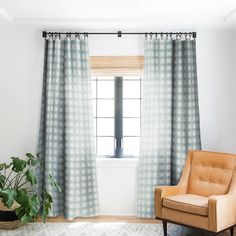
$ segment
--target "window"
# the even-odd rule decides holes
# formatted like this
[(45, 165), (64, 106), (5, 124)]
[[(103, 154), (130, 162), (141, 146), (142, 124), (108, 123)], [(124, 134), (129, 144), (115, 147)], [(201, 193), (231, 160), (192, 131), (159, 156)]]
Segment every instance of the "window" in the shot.
[(141, 90), (142, 76), (93, 76), (92, 79), (93, 108), (96, 148), (97, 156), (110, 156), (119, 158), (122, 157), (139, 156), (140, 125), (141, 115)]

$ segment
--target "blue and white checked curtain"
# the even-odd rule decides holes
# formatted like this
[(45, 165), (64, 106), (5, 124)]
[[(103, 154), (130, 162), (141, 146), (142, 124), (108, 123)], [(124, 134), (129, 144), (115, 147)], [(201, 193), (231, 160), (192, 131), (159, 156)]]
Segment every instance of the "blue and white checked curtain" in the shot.
[(138, 182), (138, 215), (141, 217), (153, 217), (154, 213), (154, 187), (158, 185), (168, 185), (177, 183), (184, 165), (187, 151), (190, 149), (201, 149), (198, 98), (198, 94), (196, 60), (196, 49), (195, 40), (190, 38), (180, 39), (158, 39), (148, 37), (145, 42), (144, 71), (143, 94), (143, 101), (141, 133), (141, 141), (139, 167)]
[(61, 193), (53, 190), (48, 181), (39, 183), (40, 188), (46, 187), (53, 194), (53, 202), (52, 216), (63, 215), (67, 218), (72, 218), (80, 216), (93, 216), (97, 214), (98, 207), (95, 153), (93, 130), (90, 68), (87, 37), (80, 39), (71, 39), (67, 38), (61, 40), (56, 38), (46, 39), (45, 46), (44, 76), (42, 102), (41, 120), (39, 150), (45, 165), (40, 175), (47, 176), (49, 172), (63, 189)]

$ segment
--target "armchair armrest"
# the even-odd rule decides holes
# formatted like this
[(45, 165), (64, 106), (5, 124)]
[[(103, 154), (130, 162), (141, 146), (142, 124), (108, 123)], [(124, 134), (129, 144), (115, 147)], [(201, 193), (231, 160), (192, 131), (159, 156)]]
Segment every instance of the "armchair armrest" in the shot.
[(208, 204), (208, 210), (209, 226), (210, 230), (217, 232), (224, 228), (226, 228), (236, 224), (236, 170), (234, 170), (230, 187), (229, 192), (225, 195), (214, 195), (209, 197)]
[(159, 186), (155, 188), (155, 213), (157, 217), (161, 217), (162, 213), (161, 211), (162, 209), (162, 198), (173, 195), (182, 194), (186, 192), (186, 188), (185, 186), (177, 185), (175, 186)]
[(231, 193), (229, 193), (225, 195), (214, 195), (209, 197), (208, 203), (208, 207), (209, 227), (211, 231), (217, 232), (221, 230), (236, 224), (236, 195)]

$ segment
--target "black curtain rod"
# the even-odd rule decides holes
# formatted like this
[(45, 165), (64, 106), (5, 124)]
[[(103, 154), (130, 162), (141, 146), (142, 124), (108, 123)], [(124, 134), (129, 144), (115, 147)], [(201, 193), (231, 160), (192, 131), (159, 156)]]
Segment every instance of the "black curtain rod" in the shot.
[(46, 39), (47, 35), (51, 36), (56, 35), (117, 35), (118, 37), (122, 37), (122, 35), (162, 35), (177, 35), (175, 36), (189, 35), (193, 37), (194, 38), (196, 38), (197, 34), (196, 32), (124, 32), (120, 31), (116, 32), (82, 32), (84, 33), (78, 32), (49, 32), (43, 31), (42, 33), (42, 37)]

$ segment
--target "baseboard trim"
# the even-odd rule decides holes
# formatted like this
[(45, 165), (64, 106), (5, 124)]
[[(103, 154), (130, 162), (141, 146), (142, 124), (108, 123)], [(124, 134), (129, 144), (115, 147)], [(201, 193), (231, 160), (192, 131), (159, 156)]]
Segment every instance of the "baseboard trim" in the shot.
[(119, 216), (133, 216), (137, 215), (137, 208), (136, 204), (116, 204), (118, 205), (110, 204), (106, 204), (104, 205), (100, 205), (100, 214), (102, 215)]

